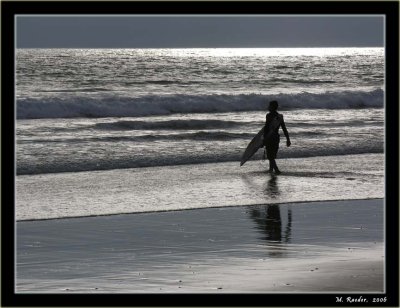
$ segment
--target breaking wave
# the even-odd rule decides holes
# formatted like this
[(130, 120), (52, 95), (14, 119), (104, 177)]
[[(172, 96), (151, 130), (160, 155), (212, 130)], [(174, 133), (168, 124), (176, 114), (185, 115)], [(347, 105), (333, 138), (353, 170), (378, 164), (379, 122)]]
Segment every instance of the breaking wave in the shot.
[(382, 108), (384, 101), (384, 93), (382, 89), (376, 89), (371, 91), (353, 91), (329, 92), (318, 94), (305, 92), (294, 94), (265, 95), (257, 94), (223, 95), (175, 95), (131, 97), (105, 96), (94, 97), (72, 96), (56, 96), (41, 98), (18, 98), (17, 103), (17, 119), (62, 118), (91, 118), (114, 117), (134, 117), (188, 113), (205, 113), (251, 111), (266, 110), (267, 102), (271, 100), (279, 100), (281, 109), (337, 109), (360, 108)]
[(139, 121), (120, 121), (109, 123), (97, 123), (93, 126), (97, 129), (108, 130), (157, 130), (161, 129), (170, 130), (180, 130), (191, 129), (195, 130), (204, 129), (211, 129), (224, 128), (224, 129), (241, 125), (241, 122), (232, 121), (210, 120), (200, 120), (193, 119), (189, 120), (180, 120), (158, 121), (151, 122)]

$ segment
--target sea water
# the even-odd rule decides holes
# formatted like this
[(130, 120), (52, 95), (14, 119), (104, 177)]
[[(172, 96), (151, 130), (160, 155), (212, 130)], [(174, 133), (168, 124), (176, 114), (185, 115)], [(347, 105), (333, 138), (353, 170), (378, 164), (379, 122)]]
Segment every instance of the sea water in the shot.
[[(310, 158), (324, 156), (360, 154), (378, 154), (384, 152), (384, 48), (292, 48), (240, 49), (18, 49), (16, 53), (16, 172), (20, 181), (25, 183), (26, 176), (71, 173), (78, 177), (81, 171), (119, 170), (128, 168), (161, 167), (169, 168), (180, 165), (228, 162), (238, 162), (248, 143), (263, 125), (269, 101), (277, 99), (291, 137), (292, 146), (286, 149), (283, 135), (278, 158)], [(23, 195), (28, 186), (20, 185), (16, 195)], [(258, 151), (253, 160), (261, 159), (262, 151)], [(380, 162), (377, 172), (381, 174), (384, 166)]]

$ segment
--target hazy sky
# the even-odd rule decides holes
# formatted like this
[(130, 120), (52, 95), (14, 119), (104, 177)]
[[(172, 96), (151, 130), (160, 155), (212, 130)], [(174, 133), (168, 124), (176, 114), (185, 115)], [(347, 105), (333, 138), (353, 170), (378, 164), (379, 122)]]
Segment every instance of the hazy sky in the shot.
[(150, 48), (195, 47), (368, 47), (379, 47), (384, 45), (384, 16), (278, 16), (239, 16), (187, 16), (89, 16), (28, 16), (18, 15), (17, 20), (16, 42), (18, 48), (31, 47), (54, 47), (101, 48)]

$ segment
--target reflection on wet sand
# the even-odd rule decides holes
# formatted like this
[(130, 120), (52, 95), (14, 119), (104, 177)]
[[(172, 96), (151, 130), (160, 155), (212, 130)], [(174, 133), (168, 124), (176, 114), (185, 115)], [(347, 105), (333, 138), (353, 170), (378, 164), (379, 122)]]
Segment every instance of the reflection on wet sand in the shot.
[[(268, 252), (270, 256), (281, 256), (284, 252), (284, 246), (280, 245), (282, 243), (289, 243), (291, 238), (292, 212), (288, 207), (286, 225), (283, 230), (280, 206), (275, 204), (259, 207), (250, 209), (250, 216), (257, 225), (257, 229), (263, 233), (262, 239), (265, 240), (268, 247)], [(264, 192), (267, 197), (274, 198), (280, 195), (279, 185), (276, 176), (272, 175), (270, 179), (266, 183)]]
[(250, 209), (250, 216), (257, 224), (257, 229), (263, 231), (265, 240), (275, 242), (282, 242), (289, 243), (291, 238), (292, 212), (290, 208), (288, 208), (287, 215), (287, 219), (285, 228), (283, 232), (281, 215), (279, 205), (268, 205), (261, 208), (254, 208)]

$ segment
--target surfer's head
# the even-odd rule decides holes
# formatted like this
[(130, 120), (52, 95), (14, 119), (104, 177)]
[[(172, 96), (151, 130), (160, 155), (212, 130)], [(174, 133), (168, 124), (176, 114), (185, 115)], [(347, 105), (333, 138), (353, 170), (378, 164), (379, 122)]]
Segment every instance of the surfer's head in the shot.
[(276, 111), (278, 108), (278, 102), (274, 100), (275, 101), (270, 101), (269, 104), (268, 110), (271, 111)]

